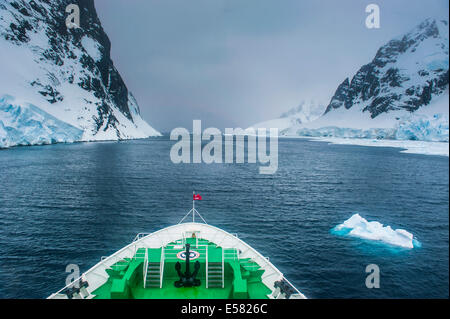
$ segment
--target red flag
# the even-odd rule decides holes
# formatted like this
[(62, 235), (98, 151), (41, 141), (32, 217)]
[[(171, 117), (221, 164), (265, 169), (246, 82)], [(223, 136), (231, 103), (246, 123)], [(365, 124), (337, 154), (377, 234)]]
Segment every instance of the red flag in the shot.
[(202, 200), (202, 198), (200, 194), (193, 194), (193, 200)]

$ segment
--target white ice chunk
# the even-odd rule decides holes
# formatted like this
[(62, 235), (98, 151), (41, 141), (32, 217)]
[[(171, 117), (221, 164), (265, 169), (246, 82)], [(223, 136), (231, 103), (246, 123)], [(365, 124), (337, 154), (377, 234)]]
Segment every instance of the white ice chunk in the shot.
[(331, 144), (348, 145), (368, 146), (375, 147), (387, 147), (402, 148), (401, 153), (421, 154), (426, 155), (430, 155), (449, 156), (449, 142), (436, 142), (418, 141), (404, 140), (406, 141), (398, 140), (367, 139), (359, 138), (324, 138), (320, 137), (318, 138), (310, 138), (313, 140), (327, 142)]
[(414, 248), (414, 242), (419, 243), (414, 239), (414, 235), (403, 229), (393, 229), (389, 226), (386, 226), (376, 221), (369, 222), (358, 214), (355, 214), (343, 223), (333, 228), (335, 234), (356, 237), (369, 240), (380, 241), (392, 245), (410, 249)]

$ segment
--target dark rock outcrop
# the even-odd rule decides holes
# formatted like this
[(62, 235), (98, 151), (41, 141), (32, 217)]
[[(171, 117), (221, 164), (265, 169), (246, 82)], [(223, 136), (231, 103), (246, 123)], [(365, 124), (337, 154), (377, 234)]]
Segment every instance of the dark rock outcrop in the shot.
[(363, 112), (369, 112), (373, 119), (381, 113), (402, 109), (412, 112), (424, 105), (429, 104), (433, 97), (442, 94), (448, 86), (449, 81), (448, 60), (448, 22), (431, 19), (427, 19), (413, 30), (402, 37), (392, 40), (380, 48), (372, 62), (361, 67), (351, 81), (347, 78), (340, 84), (326, 109), (325, 113), (343, 107), (349, 109), (357, 105), (361, 106)]

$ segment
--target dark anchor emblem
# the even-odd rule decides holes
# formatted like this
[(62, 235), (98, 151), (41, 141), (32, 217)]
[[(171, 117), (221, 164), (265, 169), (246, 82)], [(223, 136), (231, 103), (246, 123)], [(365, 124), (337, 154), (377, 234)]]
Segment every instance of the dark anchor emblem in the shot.
[(186, 244), (186, 270), (184, 274), (182, 274), (181, 269), (181, 264), (179, 261), (175, 264), (175, 268), (177, 272), (180, 279), (174, 283), (175, 287), (179, 288), (180, 287), (193, 287), (202, 285), (200, 280), (195, 278), (197, 275), (200, 268), (200, 264), (199, 261), (196, 261), (194, 267), (194, 271), (191, 275), (190, 268), (190, 244)]

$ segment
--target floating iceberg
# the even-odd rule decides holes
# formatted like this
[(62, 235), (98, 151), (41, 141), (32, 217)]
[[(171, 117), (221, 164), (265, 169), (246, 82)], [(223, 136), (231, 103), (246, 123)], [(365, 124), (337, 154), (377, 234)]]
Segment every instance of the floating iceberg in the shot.
[(358, 214), (355, 214), (343, 223), (333, 228), (332, 232), (338, 235), (356, 237), (370, 240), (379, 241), (392, 245), (411, 249), (415, 247), (419, 247), (420, 243), (415, 239), (412, 234), (405, 230), (401, 229), (393, 229), (389, 226), (384, 226), (380, 223), (376, 221), (369, 222)]

